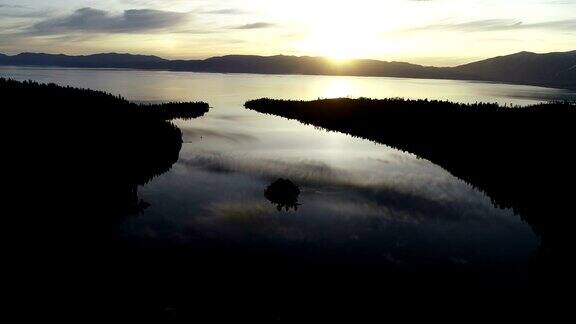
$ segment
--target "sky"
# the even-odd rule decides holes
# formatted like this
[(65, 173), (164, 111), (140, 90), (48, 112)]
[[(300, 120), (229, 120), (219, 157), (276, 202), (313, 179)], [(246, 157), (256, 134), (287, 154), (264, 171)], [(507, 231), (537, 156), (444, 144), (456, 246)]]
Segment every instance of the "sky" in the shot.
[(325, 56), (340, 60), (355, 58), (365, 58), (440, 66), (452, 66), (480, 59), (522, 51), (545, 52), (576, 50), (576, 0), (291, 0), (26, 0), (0, 0), (0, 53), (13, 54), (25, 52), (63, 53), (73, 55), (112, 52), (155, 55), (172, 59), (197, 59), (231, 54)]

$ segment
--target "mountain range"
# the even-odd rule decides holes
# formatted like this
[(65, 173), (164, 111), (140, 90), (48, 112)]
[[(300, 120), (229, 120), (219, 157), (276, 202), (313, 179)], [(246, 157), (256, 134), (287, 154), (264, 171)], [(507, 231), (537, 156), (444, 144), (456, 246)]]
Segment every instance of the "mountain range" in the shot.
[(368, 76), (414, 78), (466, 80), (473, 80), (576, 89), (576, 51), (541, 54), (526, 52), (492, 58), (454, 67), (439, 67), (425, 66), (401, 62), (393, 62), (359, 59), (337, 64), (327, 58), (302, 56), (272, 56), (231, 55), (198, 60), (169, 60), (154, 56), (111, 53), (80, 56), (72, 56), (60, 54), (26, 53), (11, 56), (0, 54), (0, 65), (25, 66), (45, 66), (87, 68), (116, 68), (200, 72), (228, 73), (281, 74)]

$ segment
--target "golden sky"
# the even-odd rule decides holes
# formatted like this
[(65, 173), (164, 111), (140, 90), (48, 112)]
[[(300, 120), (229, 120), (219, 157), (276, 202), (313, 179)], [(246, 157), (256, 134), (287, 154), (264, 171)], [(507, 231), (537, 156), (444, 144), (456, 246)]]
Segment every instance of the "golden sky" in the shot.
[(576, 50), (576, 0), (353, 0), (119, 0), (0, 0), (0, 53), (36, 52), (84, 54), (102, 52), (122, 52), (158, 55), (167, 58), (202, 58), (228, 54), (295, 55), (327, 56), (337, 59), (368, 58), (392, 61), (405, 61), (429, 65), (454, 65), (488, 57), (523, 51), (545, 52)]

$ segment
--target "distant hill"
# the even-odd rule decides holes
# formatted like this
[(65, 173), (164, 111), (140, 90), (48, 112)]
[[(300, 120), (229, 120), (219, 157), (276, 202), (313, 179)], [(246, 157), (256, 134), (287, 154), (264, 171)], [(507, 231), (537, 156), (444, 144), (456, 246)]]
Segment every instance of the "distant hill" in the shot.
[(559, 52), (555, 53), (539, 54), (528, 52), (522, 52), (506, 56), (501, 56), (456, 67), (455, 71), (472, 79), (513, 83), (554, 86), (555, 87), (576, 88), (576, 51), (569, 52)]
[(0, 65), (31, 66), (46, 66), (69, 67), (94, 68), (125, 68), (148, 69), (152, 69), (168, 61), (158, 57), (152, 56), (124, 54), (108, 53), (110, 54), (97, 54), (85, 56), (70, 56), (61, 54), (27, 53), (24, 53), (12, 56), (0, 56)]
[(571, 52), (540, 54), (525, 52), (493, 58), (455, 67), (432, 67), (400, 62), (390, 62), (374, 60), (354, 60), (344, 64), (335, 64), (328, 59), (318, 57), (270, 56), (231, 55), (200, 60), (168, 60), (155, 56), (110, 53), (81, 56), (58, 55), (37, 53), (24, 53), (12, 56), (0, 54), (0, 65), (77, 67), (84, 68), (123, 68), (180, 71), (228, 73), (285, 74), (372, 76), (445, 79), (478, 80), (576, 89), (576, 51)]

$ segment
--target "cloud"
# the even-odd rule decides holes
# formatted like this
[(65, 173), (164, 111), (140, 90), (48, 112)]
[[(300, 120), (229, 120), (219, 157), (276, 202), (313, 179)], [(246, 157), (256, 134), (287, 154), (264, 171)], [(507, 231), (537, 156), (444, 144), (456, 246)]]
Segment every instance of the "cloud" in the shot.
[(50, 14), (51, 10), (47, 9), (38, 10), (27, 6), (20, 5), (4, 4), (0, 4), (0, 17), (17, 18), (31, 18), (46, 17)]
[(258, 22), (256, 23), (252, 23), (234, 27), (234, 29), (260, 29), (274, 27), (275, 25), (275, 24), (263, 22)]
[(482, 31), (503, 30), (512, 29), (516, 28), (521, 25), (523, 25), (521, 21), (510, 20), (504, 19), (488, 19), (486, 20), (479, 20), (461, 23), (450, 25), (437, 25), (441, 29), (446, 28), (451, 29), (449, 28), (465, 31)]
[(188, 13), (184, 13), (146, 9), (138, 9), (126, 10), (121, 14), (116, 15), (107, 11), (90, 8), (81, 8), (69, 15), (44, 20), (33, 25), (30, 31), (35, 34), (55, 34), (75, 32), (104, 33), (138, 33), (164, 29), (178, 26), (183, 24), (190, 18)]
[(435, 31), (439, 30), (450, 31), (476, 32), (495, 31), (517, 30), (536, 29), (548, 29), (553, 30), (568, 31), (576, 29), (576, 19), (561, 20), (535, 23), (523, 23), (522, 21), (507, 19), (488, 19), (484, 20), (479, 20), (457, 23), (443, 23), (424, 26), (411, 29), (411, 31)]
[(246, 12), (242, 10), (233, 8), (227, 8), (225, 9), (213, 10), (205, 11), (202, 13), (209, 14), (229, 15), (236, 15), (245, 14)]
[(544, 22), (525, 25), (523, 25), (523, 27), (528, 28), (543, 28), (561, 30), (572, 31), (576, 30), (576, 19), (571, 19), (567, 20), (563, 20)]
[(23, 9), (28, 7), (20, 5), (6, 4), (0, 4), (0, 8), (4, 8), (19, 9)]

